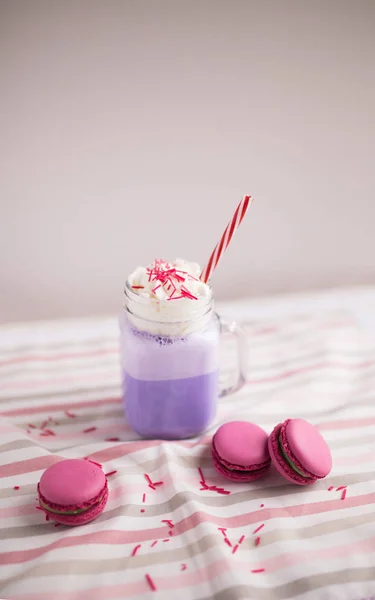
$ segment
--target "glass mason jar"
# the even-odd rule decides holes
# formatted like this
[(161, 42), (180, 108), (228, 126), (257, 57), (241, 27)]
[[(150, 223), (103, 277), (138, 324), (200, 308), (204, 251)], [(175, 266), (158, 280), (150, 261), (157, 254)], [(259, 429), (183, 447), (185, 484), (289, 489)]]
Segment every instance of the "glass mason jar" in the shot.
[[(137, 295), (127, 283), (125, 287), (125, 306), (120, 318), (120, 338), (124, 412), (128, 423), (141, 437), (163, 439), (181, 439), (195, 436), (203, 432), (215, 418), (218, 398), (238, 390), (245, 382), (246, 339), (243, 332), (236, 323), (225, 324), (214, 311), (212, 293), (194, 310), (187, 313), (187, 320), (181, 320), (181, 311), (176, 315), (160, 311), (156, 319), (150, 319), (149, 299)], [(237, 337), (239, 365), (237, 381), (229, 388), (219, 391), (219, 355), (220, 335), (225, 329)]]

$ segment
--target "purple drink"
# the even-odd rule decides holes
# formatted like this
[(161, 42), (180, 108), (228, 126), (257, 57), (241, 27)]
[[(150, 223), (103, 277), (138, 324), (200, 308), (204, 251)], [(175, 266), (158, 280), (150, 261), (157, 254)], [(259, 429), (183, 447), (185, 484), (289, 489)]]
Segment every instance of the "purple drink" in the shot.
[(204, 331), (193, 333), (184, 338), (169, 338), (151, 335), (134, 329), (125, 317), (122, 322), (124, 411), (128, 422), (134, 430), (143, 437), (169, 439), (189, 438), (202, 432), (210, 425), (215, 416), (218, 393), (218, 347), (219, 335), (217, 320), (214, 316)]
[[(123, 398), (125, 415), (130, 426), (143, 437), (151, 438), (174, 439), (188, 438), (202, 433), (214, 420), (219, 392), (218, 374), (219, 358), (219, 347), (221, 324), (213, 308), (213, 300), (210, 286), (199, 280), (200, 269), (199, 265), (178, 260), (171, 264), (156, 260), (151, 266), (137, 268), (128, 278), (125, 288), (125, 307), (120, 319), (121, 333), (121, 353), (123, 380)], [(238, 389), (244, 382), (243, 371), (240, 364), (239, 378), (234, 387), (224, 393)], [(233, 323), (229, 328), (230, 332), (239, 337), (239, 330)]]

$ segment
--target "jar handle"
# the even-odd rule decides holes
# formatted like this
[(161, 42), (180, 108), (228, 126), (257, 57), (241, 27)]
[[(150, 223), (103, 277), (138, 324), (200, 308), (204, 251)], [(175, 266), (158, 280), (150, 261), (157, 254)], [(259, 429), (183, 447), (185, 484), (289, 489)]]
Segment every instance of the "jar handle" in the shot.
[(225, 332), (225, 331), (235, 336), (237, 343), (237, 352), (238, 374), (236, 382), (230, 386), (223, 389), (220, 393), (220, 397), (223, 397), (238, 391), (242, 388), (246, 381), (247, 377), (248, 353), (248, 345), (247, 336), (244, 330), (234, 321), (227, 321), (218, 315), (218, 317), (221, 327), (221, 333)]

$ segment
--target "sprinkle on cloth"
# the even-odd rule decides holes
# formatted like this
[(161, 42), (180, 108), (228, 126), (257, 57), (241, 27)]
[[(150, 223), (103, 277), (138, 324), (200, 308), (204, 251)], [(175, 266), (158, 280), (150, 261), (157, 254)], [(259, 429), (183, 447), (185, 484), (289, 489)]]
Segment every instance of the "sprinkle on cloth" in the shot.
[(98, 429), (96, 428), (98, 427), (94, 426), (83, 430), (82, 432), (85, 433), (89, 433), (94, 431)]
[(118, 470), (114, 470), (110, 472), (105, 474), (106, 477), (110, 476), (118, 472), (116, 471)]
[(174, 525), (172, 521), (170, 520), (165, 519), (160, 521), (163, 523), (166, 523), (170, 528), (174, 528)]
[(150, 576), (149, 574), (145, 574), (145, 578), (148, 584), (152, 591), (157, 591), (157, 588), (154, 582)]
[(131, 556), (135, 556), (138, 550), (139, 549), (141, 548), (141, 544), (136, 545), (133, 549), (132, 554), (131, 552)]
[(328, 489), (329, 492), (333, 490), (334, 488), (334, 486), (330, 486)]
[(18, 485), (14, 486), (13, 490), (14, 489), (15, 490), (19, 490), (20, 488)]
[(336, 488), (336, 491), (340, 491), (345, 489), (347, 487), (345, 486), (340, 486)]
[(203, 474), (201, 468), (197, 468), (200, 475), (201, 479), (199, 482), (202, 486), (200, 489), (201, 491), (206, 490), (211, 491), (215, 491), (220, 494), (224, 495), (228, 495), (231, 493), (230, 491), (220, 487), (220, 488), (215, 485), (209, 486), (208, 486)]
[(258, 537), (256, 537), (255, 542), (255, 546), (259, 546), (260, 544), (261, 539), (258, 535)]
[(262, 573), (266, 570), (263, 568), (259, 568), (261, 569), (252, 569), (251, 572), (254, 573)]
[(151, 547), (154, 547), (158, 542), (158, 540), (155, 540), (151, 545)]
[(142, 500), (143, 503), (147, 502), (146, 501), (146, 493), (143, 493)]
[(145, 509), (141, 509), (140, 512), (143, 513), (145, 512)]
[(106, 438), (105, 441), (110, 442), (115, 442), (120, 441), (120, 438), (116, 437), (109, 437), (111, 438)]
[(264, 523), (262, 524), (257, 528), (253, 531), (253, 534), (255, 534), (259, 532), (264, 526)]
[(233, 547), (232, 554), (235, 554), (238, 548), (239, 548), (239, 544), (237, 544)]
[(242, 544), (243, 540), (244, 542), (245, 536), (243, 535), (242, 534), (241, 538), (240, 538), (238, 543), (241, 544)]
[(71, 418), (76, 418), (76, 414), (73, 413), (68, 410), (66, 410), (64, 414), (68, 417)]
[(184, 563), (182, 564), (181, 565), (181, 571), (185, 571), (187, 569), (187, 565)]
[(260, 507), (263, 508), (264, 506), (263, 502), (261, 505), (260, 503)]
[(230, 547), (232, 547), (232, 545), (230, 541), (226, 536), (224, 539), (224, 542)]
[(341, 496), (341, 500), (345, 500), (347, 491), (345, 487), (344, 490), (342, 492)]

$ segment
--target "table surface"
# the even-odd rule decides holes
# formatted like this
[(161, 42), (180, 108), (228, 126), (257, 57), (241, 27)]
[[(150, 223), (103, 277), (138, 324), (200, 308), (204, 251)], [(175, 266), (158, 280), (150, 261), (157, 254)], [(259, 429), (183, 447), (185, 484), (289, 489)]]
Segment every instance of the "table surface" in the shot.
[[(127, 598), (155, 598), (187, 600), (288, 599), (360, 600), (375, 593), (375, 287), (227, 303), (218, 307), (222, 314), (238, 318), (247, 333), (249, 348), (247, 384), (238, 392), (221, 400), (215, 424), (200, 438), (181, 442), (141, 441), (125, 424), (121, 401), (118, 330), (116, 317), (5, 325), (0, 330), (0, 598), (34, 600), (104, 600)], [(272, 470), (265, 479), (251, 484), (226, 483), (213, 469), (210, 454), (211, 435), (221, 423), (240, 419), (254, 421), (271, 433), (273, 426), (288, 417), (304, 417), (319, 427), (332, 450), (333, 472), (324, 480), (303, 488), (287, 484)], [(62, 458), (87, 457), (102, 464), (105, 472), (117, 471), (109, 477), (110, 497), (105, 511), (96, 521), (78, 528), (57, 527), (36, 508), (36, 486), (44, 469)], [(224, 338), (222, 354), (223, 377), (230, 379), (235, 372), (235, 349), (231, 340)], [(201, 489), (199, 468), (208, 483), (231, 491), (228, 495)], [(144, 476), (164, 483), (152, 491)], [(145, 575), (153, 580), (157, 591), (152, 591)], [(346, 498), (342, 499), (340, 487), (346, 486)], [(227, 543), (220, 528), (226, 528)]]

